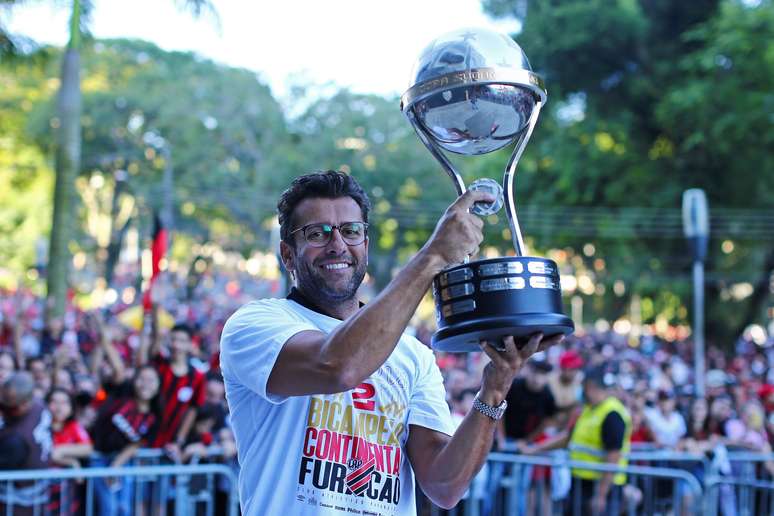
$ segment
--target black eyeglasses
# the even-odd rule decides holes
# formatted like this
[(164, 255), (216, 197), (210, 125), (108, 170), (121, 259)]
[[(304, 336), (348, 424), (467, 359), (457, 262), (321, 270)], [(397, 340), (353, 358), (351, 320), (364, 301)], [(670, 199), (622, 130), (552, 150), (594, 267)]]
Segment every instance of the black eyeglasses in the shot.
[(366, 237), (368, 224), (364, 222), (346, 222), (337, 225), (322, 223), (314, 223), (303, 226), (290, 232), (290, 236), (298, 232), (302, 232), (305, 239), (312, 247), (324, 247), (330, 242), (334, 229), (338, 230), (343, 240), (347, 245), (354, 246), (363, 243)]

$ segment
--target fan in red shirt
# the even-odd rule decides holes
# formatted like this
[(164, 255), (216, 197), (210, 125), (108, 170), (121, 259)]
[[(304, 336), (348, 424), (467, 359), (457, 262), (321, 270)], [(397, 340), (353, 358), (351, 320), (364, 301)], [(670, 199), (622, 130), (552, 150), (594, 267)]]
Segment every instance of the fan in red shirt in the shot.
[[(90, 456), (93, 451), (92, 440), (87, 432), (74, 416), (74, 408), (73, 399), (70, 393), (64, 389), (54, 387), (45, 398), (51, 417), (51, 429), (53, 445), (51, 459), (54, 464), (60, 466), (77, 468), (81, 466), (81, 460)], [(74, 485), (70, 482), (62, 484), (56, 483), (52, 485), (51, 502), (48, 507), (52, 514), (77, 514), (81, 505), (81, 500)], [(66, 510), (62, 510), (60, 504), (64, 500)], [(64, 495), (60, 491), (63, 487), (67, 490)]]
[(632, 423), (632, 431), (630, 439), (632, 444), (653, 443), (653, 437), (649, 428), (645, 423), (643, 410), (638, 407), (632, 409), (631, 415)]
[(80, 465), (80, 460), (89, 457), (93, 450), (92, 441), (88, 433), (78, 421), (74, 418), (73, 401), (71, 394), (63, 388), (54, 388), (48, 394), (46, 398), (47, 405), (52, 418), (51, 428), (54, 447), (52, 454), (52, 461), (60, 465), (76, 467)]
[(167, 357), (162, 352), (158, 337), (143, 341), (139, 355), (140, 364), (148, 363), (149, 354), (152, 358), (150, 362), (157, 370), (161, 379), (160, 394), (162, 406), (159, 429), (151, 445), (155, 447), (164, 447), (176, 461), (181, 458), (181, 449), (187, 440), (196, 418), (197, 410), (205, 404), (206, 382), (205, 375), (190, 364), (190, 357), (193, 351), (193, 331), (186, 324), (177, 324), (170, 331)]

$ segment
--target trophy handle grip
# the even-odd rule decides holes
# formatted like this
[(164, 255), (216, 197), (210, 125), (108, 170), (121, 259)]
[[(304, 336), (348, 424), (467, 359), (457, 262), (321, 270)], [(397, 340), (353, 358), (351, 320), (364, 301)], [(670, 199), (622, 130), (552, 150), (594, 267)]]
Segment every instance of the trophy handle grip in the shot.
[(466, 190), (463, 180), (450, 161), (443, 153), (440, 148), (426, 133), (424, 129), (417, 119), (414, 110), (413, 106), (405, 111), (406, 115), (421, 141), (440, 164), (453, 181), (458, 196), (464, 194)]
[(523, 256), (527, 253), (527, 249), (523, 239), (516, 212), (515, 199), (513, 187), (515, 173), (518, 162), (525, 148), (536, 125), (539, 113), (543, 103), (541, 100), (538, 100), (534, 107), (527, 127), (520, 137), (508, 162), (503, 179), (503, 189), (504, 203), (509, 224), (516, 256)]

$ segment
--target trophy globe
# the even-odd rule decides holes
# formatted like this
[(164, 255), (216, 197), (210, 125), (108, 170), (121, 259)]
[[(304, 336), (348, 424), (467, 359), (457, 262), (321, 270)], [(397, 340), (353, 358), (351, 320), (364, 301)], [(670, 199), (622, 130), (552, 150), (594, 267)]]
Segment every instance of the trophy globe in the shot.
[(538, 331), (546, 336), (571, 333), (574, 329), (573, 321), (563, 314), (558, 266), (553, 261), (543, 258), (525, 256), (526, 251), (518, 221), (514, 197), (514, 177), (517, 164), (537, 122), (540, 110), (547, 100), (547, 93), (541, 78), (533, 72), (525, 54), (516, 42), (507, 35), (485, 29), (462, 29), (439, 36), (425, 48), (412, 69), (410, 86), (401, 98), (401, 107), (422, 142), (450, 176), (459, 195), (466, 191), (463, 179), (443, 151), (470, 156), (485, 154), (516, 144), (504, 172), (502, 187), (491, 179), (476, 180), (469, 188), (487, 190), (499, 198), (492, 203), (475, 203), (471, 211), (480, 215), (492, 214), (504, 203), (516, 256), (480, 260), (451, 267), (437, 275), (433, 282), (438, 328), (432, 339), (434, 349), (456, 352), (480, 351), (479, 341), (486, 340), (498, 344), (504, 336), (513, 335), (521, 342)]

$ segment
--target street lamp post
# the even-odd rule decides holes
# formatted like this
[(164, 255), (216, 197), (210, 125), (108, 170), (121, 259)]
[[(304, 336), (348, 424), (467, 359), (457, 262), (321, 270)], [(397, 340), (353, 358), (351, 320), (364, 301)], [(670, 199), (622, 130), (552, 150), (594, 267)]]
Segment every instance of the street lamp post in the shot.
[(696, 397), (703, 397), (705, 393), (705, 353), (704, 330), (704, 263), (706, 259), (709, 235), (709, 221), (708, 206), (705, 192), (701, 189), (688, 189), (683, 193), (682, 202), (683, 229), (691, 250), (693, 259), (693, 289), (694, 311), (693, 333), (694, 339), (694, 362)]

